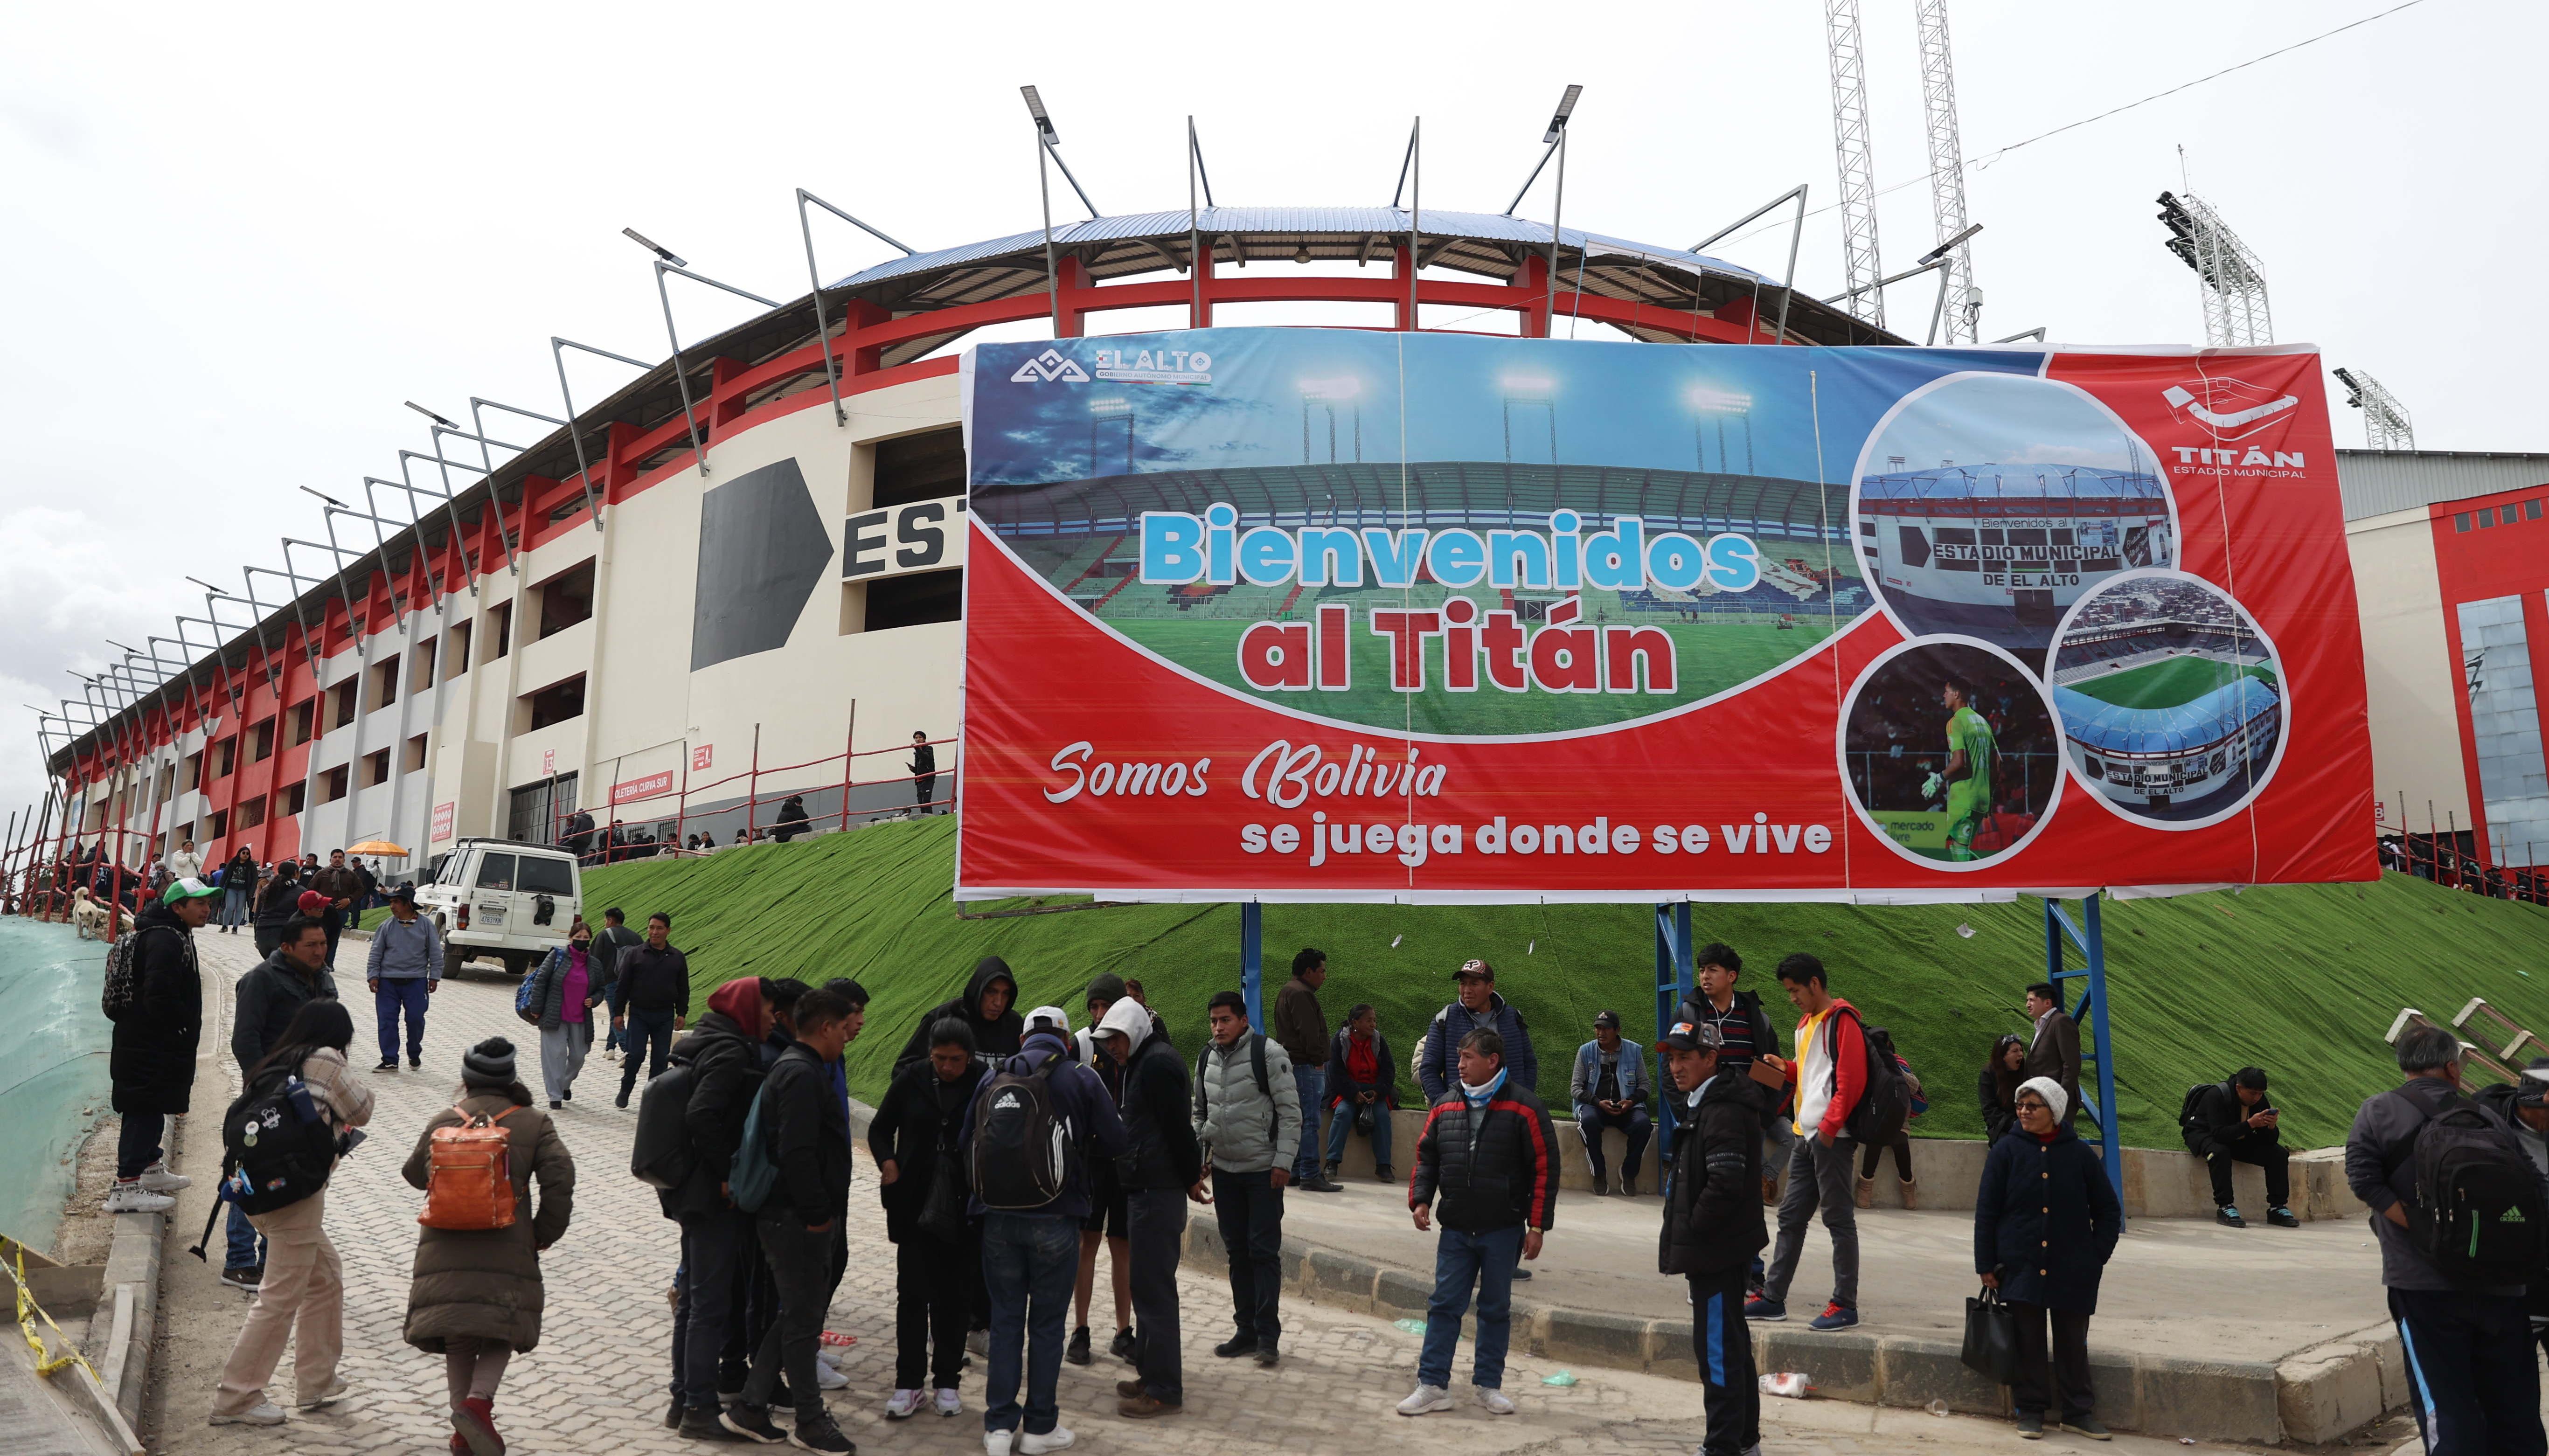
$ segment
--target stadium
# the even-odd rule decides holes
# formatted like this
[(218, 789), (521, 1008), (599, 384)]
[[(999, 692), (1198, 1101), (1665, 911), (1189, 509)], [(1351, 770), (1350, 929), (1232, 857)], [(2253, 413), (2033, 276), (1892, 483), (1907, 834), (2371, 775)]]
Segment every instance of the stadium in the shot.
[(2271, 648), (2233, 600), (2192, 577), (2150, 575), (2118, 580), (2083, 602), (2064, 631), (2053, 664), (2053, 695), (2074, 770), (2108, 802), (2138, 817), (2165, 822), (2204, 820), (2243, 803), (2270, 772), (2282, 729), (2283, 703)]
[[(555, 841), (580, 810), (652, 848), (763, 835), (790, 796), (821, 828), (912, 809), (923, 788), (908, 766), (915, 731), (937, 748), (932, 802), (947, 806), (955, 776), (968, 463), (959, 421), (958, 355), (974, 341), (1286, 321), (1284, 308), (1314, 305), (1319, 323), (1645, 343), (1898, 344), (1906, 340), (1721, 258), (1507, 216), (1388, 207), (1205, 208), (1071, 223), (895, 258), (696, 340), (651, 363), (560, 339), (554, 350), (634, 365), (637, 378), (599, 400), (440, 402), (411, 449), (366, 478), (314, 482), (311, 516), (289, 523), (281, 564), (205, 571), (205, 603), (111, 669), (45, 725), (51, 801), (24, 816), (48, 855), (91, 851), (139, 867), (190, 837), (210, 862), (243, 848), (262, 860), (379, 840), (410, 851), (386, 867), (412, 871), (462, 836)], [(1753, 476), (1743, 445), (1729, 458), (1720, 419), (1714, 470), (1632, 472), (1464, 459), (1410, 469), (1425, 511), (1545, 513), (1555, 501), (1761, 533), (1762, 583), (1742, 593), (1644, 592), (1587, 600), (1587, 611), (1709, 640), (1682, 696), (1734, 683), (1820, 641), (1869, 604), (1854, 566), (1822, 526), (1841, 509), (1812, 483)], [(1108, 477), (1125, 514), (1039, 522), (1034, 566), (1118, 630), (1201, 671), (1227, 674), (1239, 618), (1311, 610), (1317, 601), (1142, 587), (1123, 566), (1124, 523), (1146, 505), (1220, 493), (1273, 516), (1345, 520), (1398, 505), (1399, 468), (1356, 464), (1351, 419), (1320, 467)], [(979, 502), (1012, 520), (1032, 519), (1038, 502), (1027, 492)], [(1088, 471), (1111, 435), (1089, 425)], [(1568, 710), (1620, 712), (1597, 694)]]

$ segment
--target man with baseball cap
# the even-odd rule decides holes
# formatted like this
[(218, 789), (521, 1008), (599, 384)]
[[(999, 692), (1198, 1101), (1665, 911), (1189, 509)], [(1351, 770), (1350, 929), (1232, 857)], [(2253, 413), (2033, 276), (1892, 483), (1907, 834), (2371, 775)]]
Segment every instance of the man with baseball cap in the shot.
[(375, 1000), (380, 1058), (374, 1072), (397, 1072), (402, 1012), (406, 1022), (406, 1050), (410, 1067), (421, 1068), (425, 1015), (430, 995), (438, 990), (443, 966), (442, 945), (435, 927), (418, 913), (414, 885), (402, 884), (390, 891), (390, 917), (374, 929), (367, 959), (366, 980)]
[(208, 922), (219, 890), (191, 876), (171, 881), (158, 902), (144, 907), (134, 923), (132, 1002), (115, 1018), (110, 1064), (113, 1108), (122, 1116), (116, 1179), (104, 1206), (109, 1213), (167, 1211), (191, 1180), (166, 1169), (162, 1142), (166, 1116), (188, 1113), (204, 1006), (192, 933)]
[(1504, 1046), (1504, 1064), (1514, 1084), (1537, 1088), (1537, 1060), (1522, 1014), (1495, 992), (1496, 969), (1482, 957), (1466, 960), (1454, 974), (1459, 998), (1434, 1015), (1417, 1055), (1417, 1076), (1429, 1104), (1439, 1101), (1458, 1081), (1459, 1046), (1473, 1030), (1494, 1030)]
[(1673, 1090), (1683, 1104), (1669, 1172), (1659, 1249), (1659, 1272), (1686, 1276), (1693, 1312), (1694, 1350), (1704, 1388), (1707, 1427), (1701, 1456), (1741, 1456), (1759, 1444), (1759, 1395), (1745, 1309), (1745, 1283), (1750, 1261), (1769, 1240), (1758, 1197), (1763, 1097), (1749, 1076), (1717, 1070), (1724, 1040), (1717, 1024), (1705, 1020), (1677, 1022), (1659, 1041)]
[(1620, 1128), (1627, 1138), (1619, 1193), (1633, 1196), (1645, 1150), (1652, 1135), (1641, 1047), (1621, 1037), (1617, 1012), (1602, 1010), (1593, 1018), (1596, 1039), (1579, 1046), (1570, 1080), (1570, 1100), (1597, 1197), (1611, 1193), (1602, 1141), (1606, 1129)]

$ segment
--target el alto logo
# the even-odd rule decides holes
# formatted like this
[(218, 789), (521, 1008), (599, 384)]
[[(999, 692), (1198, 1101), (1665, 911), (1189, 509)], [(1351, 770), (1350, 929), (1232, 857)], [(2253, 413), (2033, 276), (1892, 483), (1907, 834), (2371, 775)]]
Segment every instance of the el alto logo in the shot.
[(1018, 383), (1089, 383), (1089, 376), (1077, 362), (1050, 347), (1020, 365), (1010, 376), (1010, 381)]

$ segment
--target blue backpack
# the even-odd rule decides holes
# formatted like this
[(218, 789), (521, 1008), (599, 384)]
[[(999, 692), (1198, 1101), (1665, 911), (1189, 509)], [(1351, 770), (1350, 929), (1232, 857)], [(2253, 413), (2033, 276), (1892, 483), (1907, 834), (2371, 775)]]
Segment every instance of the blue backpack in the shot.
[(538, 1024), (544, 1009), (547, 961), (543, 960), (542, 966), (525, 974), (518, 987), (515, 1009), (518, 1016), (526, 1023)]

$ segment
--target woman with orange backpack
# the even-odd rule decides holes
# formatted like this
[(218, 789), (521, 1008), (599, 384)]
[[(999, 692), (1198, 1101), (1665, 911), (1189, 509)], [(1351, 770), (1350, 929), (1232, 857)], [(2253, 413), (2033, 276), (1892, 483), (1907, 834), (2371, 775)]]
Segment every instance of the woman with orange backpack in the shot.
[[(492, 1402), (512, 1354), (532, 1349), (538, 1341), (545, 1296), (538, 1255), (562, 1235), (571, 1220), (575, 1166), (554, 1126), (517, 1076), (515, 1046), (502, 1037), (485, 1040), (464, 1054), (459, 1102), (430, 1119), (403, 1170), (408, 1183), (426, 1192), (404, 1336), (414, 1347), (444, 1356), (453, 1431), (451, 1451), (476, 1456), (503, 1456), (507, 1446), (492, 1424)], [(540, 1190), (535, 1212), (531, 1192), (534, 1181)]]
[[(289, 1340), (295, 1346), (296, 1404), (303, 1410), (321, 1410), (343, 1398), (350, 1388), (335, 1373), (342, 1351), (343, 1282), (338, 1254), (322, 1228), (327, 1191), (323, 1185), (299, 1200), (247, 1216), (268, 1246), (264, 1278), (222, 1373), (211, 1417), (212, 1424), (282, 1425), (288, 1417), (263, 1394)], [(245, 1071), (241, 1104), (296, 1076), (303, 1086), (288, 1095), (307, 1100), (338, 1136), (369, 1121), (374, 1099), (367, 1083), (351, 1075), (345, 1053), (353, 1036), (351, 1017), (341, 1002), (331, 997), (305, 1002), (294, 1014), (271, 1050)]]

